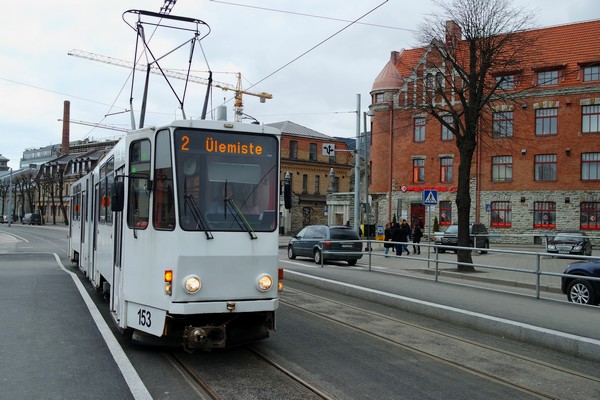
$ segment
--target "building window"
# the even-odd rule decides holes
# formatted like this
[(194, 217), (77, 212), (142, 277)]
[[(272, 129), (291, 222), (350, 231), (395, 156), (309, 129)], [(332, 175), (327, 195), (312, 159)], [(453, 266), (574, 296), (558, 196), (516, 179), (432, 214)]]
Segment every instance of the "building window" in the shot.
[(600, 153), (583, 153), (582, 156), (581, 179), (584, 181), (589, 181), (600, 180)]
[(294, 140), (293, 140), (291, 141), (290, 142), (290, 149), (289, 153), (290, 159), (297, 159), (298, 153), (298, 142)]
[(440, 225), (451, 225), (452, 223), (452, 205), (451, 201), (440, 201), (439, 204), (439, 217)]
[(557, 120), (558, 108), (548, 108), (546, 109), (540, 109), (536, 110), (536, 135), (553, 135), (557, 134)]
[(498, 76), (495, 78), (498, 89), (507, 90), (513, 90), (514, 88), (515, 80), (515, 76), (513, 75), (505, 75), (501, 76)]
[(512, 212), (511, 203), (506, 201), (491, 202), (491, 227), (511, 227), (512, 223)]
[(553, 70), (551, 71), (546, 71), (538, 72), (537, 74), (537, 78), (538, 86), (543, 86), (558, 85), (559, 81), (559, 71), (557, 70)]
[(429, 94), (433, 93), (434, 89), (434, 78), (433, 74), (430, 73), (426, 75), (426, 90)]
[(593, 66), (585, 67), (584, 66), (583, 81), (587, 82), (588, 81), (599, 81), (600, 79), (600, 66), (595, 65), (597, 66)]
[(534, 228), (556, 228), (556, 202), (534, 202)]
[(424, 142), (425, 140), (425, 131), (426, 119), (423, 117), (417, 117), (419, 118), (414, 118), (414, 141), (417, 142)]
[[(451, 130), (446, 126), (442, 123), (441, 126), (441, 140), (445, 141), (454, 139), (453, 138), (453, 134)], [(453, 119), (452, 115), (447, 115), (443, 116), (443, 121), (448, 124), (452, 126), (453, 126)]]
[(451, 157), (444, 157), (440, 158), (440, 182), (448, 183), (452, 182), (453, 174), (453, 158)]
[(534, 181), (556, 181), (557, 177), (557, 156), (554, 154), (547, 154), (543, 155), (535, 155), (535, 166)]
[(318, 160), (317, 159), (317, 144), (315, 143), (310, 143), (309, 158), (309, 160), (314, 161)]
[(512, 180), (512, 156), (493, 156), (492, 159), (492, 182), (504, 182)]
[(425, 164), (425, 160), (423, 159), (413, 159), (413, 182), (416, 183), (420, 183), (424, 182), (424, 177), (425, 173), (424, 168)]
[(374, 102), (376, 103), (380, 103), (384, 102), (384, 94), (382, 93), (376, 93), (374, 97)]
[(599, 221), (600, 215), (600, 202), (582, 202), (580, 206), (580, 229), (600, 230), (600, 225)]
[(320, 177), (321, 176), (317, 175), (315, 177), (315, 188), (314, 193), (316, 194), (320, 194)]
[(308, 175), (306, 174), (303, 175), (302, 186), (302, 193), (306, 194), (307, 193), (308, 181)]
[(592, 105), (588, 106), (582, 106), (582, 132), (586, 133), (595, 132), (600, 132), (600, 105)]
[(502, 137), (512, 137), (513, 133), (513, 111), (509, 111), (505, 112), (493, 112), (493, 137), (497, 138)]

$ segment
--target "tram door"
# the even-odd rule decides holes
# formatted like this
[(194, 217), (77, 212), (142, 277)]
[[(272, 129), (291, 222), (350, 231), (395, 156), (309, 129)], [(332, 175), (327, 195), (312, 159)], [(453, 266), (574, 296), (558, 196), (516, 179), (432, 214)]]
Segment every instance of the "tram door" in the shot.
[[(113, 290), (111, 290), (111, 309), (115, 312), (117, 317), (120, 319), (122, 314), (122, 305), (123, 301), (122, 296), (122, 272), (121, 265), (123, 229), (123, 212), (113, 213), (114, 219), (113, 225), (114, 229), (113, 235), (114, 239), (113, 258), (112, 267), (113, 265)], [(124, 175), (124, 166), (116, 171), (115, 176), (120, 176)]]
[(96, 209), (99, 200), (100, 192), (98, 183), (94, 184), (92, 181), (92, 187), (94, 187), (94, 200), (92, 203), (92, 207), (91, 230), (92, 234), (91, 243), (90, 266), (90, 276), (92, 281), (96, 286), (100, 285), (100, 281), (99, 276), (100, 275), (96, 276), (96, 261), (98, 245), (98, 213)]

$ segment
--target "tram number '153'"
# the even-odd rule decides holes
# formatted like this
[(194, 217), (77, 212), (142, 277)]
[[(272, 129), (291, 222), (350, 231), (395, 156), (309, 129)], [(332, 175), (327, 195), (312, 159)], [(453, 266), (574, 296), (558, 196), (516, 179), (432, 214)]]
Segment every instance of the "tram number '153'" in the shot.
[(138, 317), (138, 325), (140, 326), (144, 326), (150, 328), (152, 324), (152, 320), (151, 319), (152, 315), (150, 310), (140, 309), (139, 309), (137, 313)]
[(127, 302), (127, 327), (133, 328), (142, 331), (158, 336), (162, 335), (164, 327), (166, 315), (166, 310), (164, 310), (144, 305), (131, 302)]

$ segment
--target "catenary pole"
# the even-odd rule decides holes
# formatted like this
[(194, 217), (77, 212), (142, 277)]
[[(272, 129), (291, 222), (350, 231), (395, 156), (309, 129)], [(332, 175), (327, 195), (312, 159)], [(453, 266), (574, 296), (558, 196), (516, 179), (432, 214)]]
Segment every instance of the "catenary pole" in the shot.
[(361, 106), (361, 95), (357, 93), (356, 127), (356, 137), (355, 154), (355, 158), (354, 201), (354, 228), (360, 236), (360, 122), (361, 116), (360, 112)]

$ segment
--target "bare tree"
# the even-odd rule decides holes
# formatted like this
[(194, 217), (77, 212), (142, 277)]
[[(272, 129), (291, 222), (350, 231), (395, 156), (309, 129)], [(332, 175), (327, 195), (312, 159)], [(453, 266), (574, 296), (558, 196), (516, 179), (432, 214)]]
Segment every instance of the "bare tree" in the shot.
[[(503, 86), (502, 73), (516, 70), (531, 53), (531, 37), (527, 37), (527, 42), (519, 33), (530, 27), (534, 17), (533, 13), (522, 8), (513, 8), (511, 0), (454, 0), (450, 1), (433, 0), (443, 11), (428, 18), (419, 30), (419, 37), (428, 49), (427, 75), (422, 76), (425, 96), (424, 100), (414, 106), (436, 119), (453, 134), (460, 157), (456, 202), (458, 214), (458, 246), (469, 247), (470, 241), (469, 230), (471, 203), (470, 189), (471, 167), (477, 145), (485, 142), (482, 126), (485, 121), (485, 116), (493, 103), (508, 96), (502, 90)], [(458, 269), (464, 271), (473, 271), (471, 251), (460, 249), (457, 253)]]

